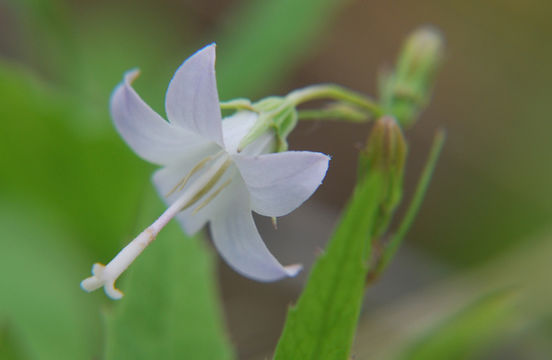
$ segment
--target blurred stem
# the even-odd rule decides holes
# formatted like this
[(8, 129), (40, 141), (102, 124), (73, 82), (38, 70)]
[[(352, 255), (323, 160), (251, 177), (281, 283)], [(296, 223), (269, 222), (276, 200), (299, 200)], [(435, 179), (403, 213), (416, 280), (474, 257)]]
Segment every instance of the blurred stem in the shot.
[(23, 38), (20, 42), (28, 62), (41, 72), (45, 72), (50, 77), (57, 81), (61, 80), (62, 84), (71, 88), (76, 88), (77, 83), (74, 78), (77, 73), (78, 60), (76, 38), (70, 10), (66, 1), (33, 1), (9, 0), (6, 5), (13, 8), (13, 14), (22, 25), (22, 34)]
[(286, 99), (295, 106), (308, 101), (322, 99), (329, 99), (340, 100), (368, 111), (372, 116), (377, 118), (383, 115), (383, 111), (379, 105), (372, 99), (359, 93), (347, 89), (338, 85), (330, 84), (318, 84), (299, 89), (292, 92), (287, 95)]
[[(337, 100), (337, 103), (326, 109), (319, 110), (318, 114), (326, 118), (340, 115), (335, 118), (356, 122), (366, 121), (373, 117), (379, 118), (384, 112), (377, 103), (370, 98), (358, 93), (334, 84), (317, 84), (293, 91), (284, 97), (270, 97), (253, 104), (244, 98), (221, 103), (221, 109), (250, 110), (257, 111), (260, 115), (255, 125), (241, 141), (238, 147), (238, 151), (242, 150), (270, 127), (274, 128), (280, 144), (277, 151), (283, 151), (287, 150), (286, 138), (296, 125), (300, 117), (296, 110), (297, 106), (307, 101), (327, 99)], [(307, 117), (312, 117), (314, 113), (307, 113)], [(305, 118), (305, 112), (302, 117)]]
[(243, 110), (256, 111), (254, 107), (252, 105), (249, 99), (242, 98), (238, 98), (232, 100), (221, 102), (220, 103), (221, 110)]
[(385, 246), (382, 254), (378, 260), (373, 270), (369, 272), (368, 279), (369, 283), (377, 279), (391, 261), (402, 242), (406, 234), (410, 228), (419, 210), (426, 193), (428, 187), (446, 138), (445, 131), (441, 129), (436, 134), (430, 152), (428, 160), (425, 166), (414, 193), (413, 197), (404, 217), (396, 232)]
[(351, 108), (345, 108), (336, 106), (323, 109), (316, 109), (298, 110), (298, 120), (317, 120), (340, 119), (344, 119), (350, 122), (357, 123), (363, 123), (369, 120), (370, 116), (363, 112), (359, 110)]

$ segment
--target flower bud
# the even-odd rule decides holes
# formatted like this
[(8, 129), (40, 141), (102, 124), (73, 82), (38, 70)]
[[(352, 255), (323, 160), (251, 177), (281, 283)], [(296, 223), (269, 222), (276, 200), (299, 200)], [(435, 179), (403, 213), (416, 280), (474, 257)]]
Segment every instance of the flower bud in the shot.
[(395, 116), (402, 125), (411, 125), (417, 118), (419, 113), (429, 100), (433, 80), (443, 56), (443, 38), (438, 31), (430, 27), (423, 27), (413, 32), (407, 39), (401, 51), (395, 70), (391, 73), (384, 76), (381, 86), (381, 92), (382, 102), (387, 111)]
[(404, 168), (407, 152), (407, 146), (403, 136), (402, 131), (396, 120), (390, 116), (384, 116), (375, 123), (365, 148), (360, 154), (359, 173), (359, 179), (361, 180), (368, 176), (381, 176), (384, 184), (384, 190), (378, 200), (380, 204), (378, 218), (376, 222), (373, 236), (379, 236), (385, 231), (395, 209), (400, 202), (402, 195), (402, 185)]
[(428, 27), (424, 27), (415, 31), (407, 38), (397, 65), (397, 72), (401, 77), (414, 79), (418, 77), (420, 81), (430, 81), (442, 57), (443, 47), (443, 40), (441, 34), (435, 29)]
[(400, 127), (392, 116), (385, 116), (376, 121), (368, 140), (366, 148), (362, 151), (362, 156), (367, 163), (368, 171), (381, 171), (387, 173), (392, 176), (402, 176), (406, 155), (406, 144)]

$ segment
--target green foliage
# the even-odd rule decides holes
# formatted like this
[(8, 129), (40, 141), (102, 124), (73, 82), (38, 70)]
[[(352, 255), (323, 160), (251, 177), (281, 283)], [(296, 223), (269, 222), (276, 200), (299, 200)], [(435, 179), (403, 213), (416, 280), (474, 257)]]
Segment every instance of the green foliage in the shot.
[(313, 360), (336, 359), (347, 359), (354, 334), (364, 291), (365, 279), (368, 268), (367, 262), (371, 253), (371, 235), (382, 189), (382, 177), (376, 172), (359, 182), (338, 226), (327, 247), (327, 251), (320, 256), (313, 268), (306, 286), (297, 304), (289, 310), (288, 318), (275, 355), (275, 360), (298, 359)]
[[(5, 121), (0, 122), (0, 132), (4, 136), (0, 146), (0, 152), (9, 155), (3, 158), (3, 165), (0, 169), (0, 193), (14, 194), (44, 205), (51, 212), (59, 213), (67, 219), (67, 227), (78, 233), (78, 241), (96, 256), (114, 251), (118, 244), (112, 240), (122, 238), (128, 231), (136, 214), (136, 209), (141, 191), (148, 181), (147, 167), (137, 159), (113, 131), (107, 136), (93, 136), (77, 131), (74, 124), (80, 121), (84, 115), (75, 105), (73, 97), (62, 93), (57, 89), (39, 82), (36, 78), (17, 68), (0, 62), (0, 107), (4, 110)], [(96, 117), (94, 121), (109, 121), (106, 110), (105, 117)]]
[(22, 38), (19, 42), (20, 49), (28, 58), (34, 67), (56, 79), (55, 83), (62, 83), (67, 86), (76, 72), (76, 57), (75, 51), (76, 39), (74, 29), (71, 23), (65, 0), (51, 0), (47, 1), (37, 0), (6, 0), (7, 5), (12, 9), (14, 17), (22, 24), (21, 31)]
[(9, 337), (10, 347), (3, 350), (15, 353), (23, 359), (67, 360), (90, 359), (92, 355), (99, 356), (99, 338), (98, 334), (99, 320), (94, 314), (93, 298), (82, 292), (78, 286), (81, 275), (78, 270), (84, 262), (84, 256), (73, 243), (74, 234), (69, 231), (62, 220), (35, 204), (9, 198), (4, 195), (0, 211), (0, 227), (4, 235), (0, 244), (0, 287), (2, 291), (0, 298), (0, 321)]
[(20, 343), (20, 339), (15, 336), (13, 329), (5, 322), (4, 324), (0, 324), (0, 359), (19, 360), (27, 360), (28, 358), (24, 354), (23, 348)]
[(436, 327), (428, 331), (419, 339), (402, 353), (397, 359), (404, 360), (439, 360), (443, 359), (458, 360), (471, 358), (502, 335), (505, 329), (505, 325), (513, 318), (516, 295), (510, 291), (498, 291), (482, 297)]
[[(232, 358), (232, 353), (222, 331), (216, 293), (214, 288), (212, 258), (199, 239), (185, 236), (178, 224), (174, 223), (164, 229), (155, 242), (132, 265), (122, 279), (120, 287), (126, 296), (106, 313), (107, 338), (106, 351), (106, 360), (143, 359), (183, 359), (181, 358), (222, 360)], [(145, 205), (141, 223), (145, 226), (162, 210), (160, 206), (153, 206), (160, 203), (153, 191)]]

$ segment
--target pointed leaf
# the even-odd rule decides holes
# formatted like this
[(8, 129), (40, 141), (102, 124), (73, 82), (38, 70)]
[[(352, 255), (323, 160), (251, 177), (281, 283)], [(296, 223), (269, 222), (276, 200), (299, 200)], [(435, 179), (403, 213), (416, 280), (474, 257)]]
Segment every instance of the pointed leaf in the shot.
[(42, 208), (36, 203), (22, 205), (21, 199), (13, 200), (3, 197), (0, 213), (0, 227), (5, 235), (0, 243), (0, 286), (2, 290), (0, 298), (0, 321), (10, 326), (11, 334), (17, 335), (17, 355), (25, 355), (24, 359), (67, 360), (87, 360), (99, 355), (99, 318), (95, 316), (92, 298), (81, 291), (78, 286), (80, 279), (79, 265), (83, 263), (82, 255), (75, 246), (68, 245), (74, 234), (70, 233), (65, 225), (50, 209)]
[(275, 360), (299, 359), (308, 360), (347, 359), (352, 342), (363, 297), (368, 258), (370, 253), (370, 242), (369, 235), (371, 234), (382, 188), (382, 178), (375, 173), (358, 184), (339, 224), (327, 247), (327, 251), (315, 263), (306, 286), (296, 306), (290, 309), (284, 330), (275, 353)]

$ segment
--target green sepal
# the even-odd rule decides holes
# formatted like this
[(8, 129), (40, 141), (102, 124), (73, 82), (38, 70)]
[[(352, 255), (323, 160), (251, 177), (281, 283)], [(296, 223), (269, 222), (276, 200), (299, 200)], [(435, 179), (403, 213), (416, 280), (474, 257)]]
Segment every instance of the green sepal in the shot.
[(256, 122), (248, 133), (241, 141), (238, 148), (240, 151), (264, 133), (268, 131), (273, 131), (276, 141), (276, 153), (288, 150), (287, 137), (296, 126), (298, 119), (298, 115), (294, 105), (290, 103), (283, 97), (268, 97), (257, 102), (251, 105), (254, 110), (259, 113), (259, 117)]
[(298, 121), (298, 115), (296, 109), (292, 107), (288, 107), (276, 118), (274, 120), (274, 128), (276, 135), (276, 152), (280, 152), (287, 151), (288, 149), (287, 137), (295, 127)]

